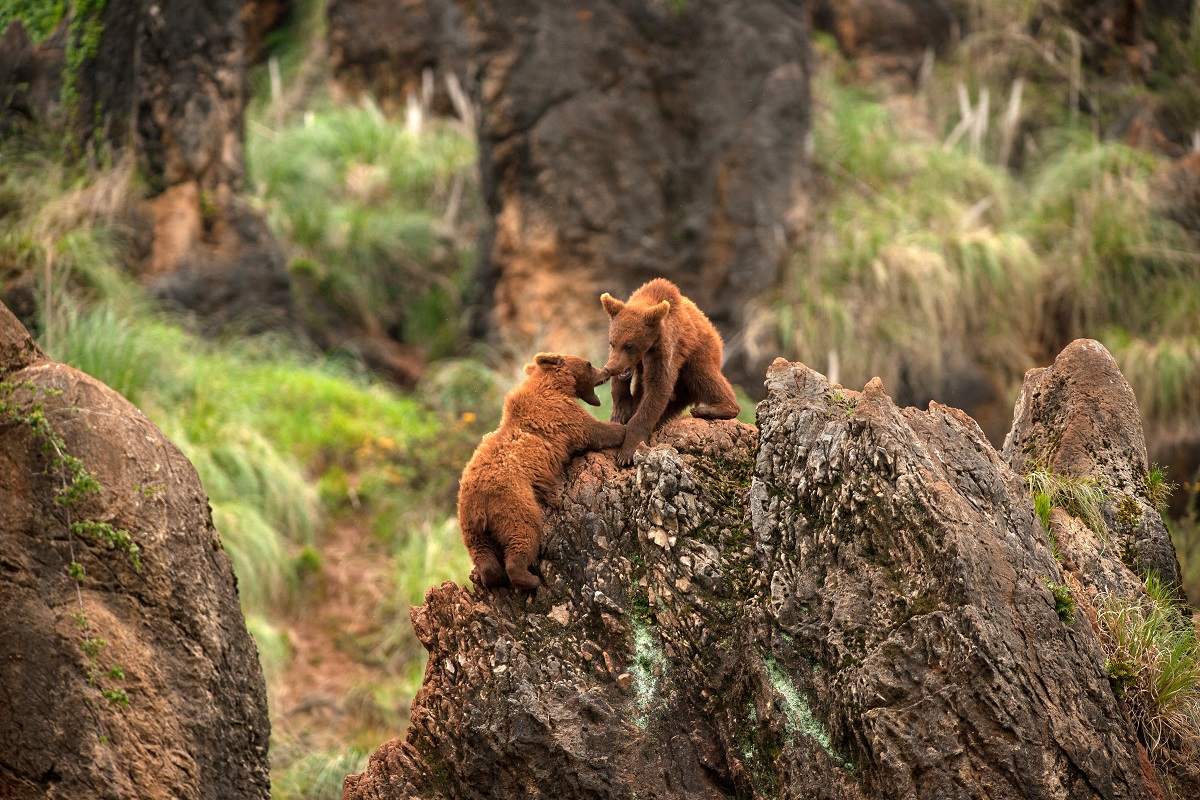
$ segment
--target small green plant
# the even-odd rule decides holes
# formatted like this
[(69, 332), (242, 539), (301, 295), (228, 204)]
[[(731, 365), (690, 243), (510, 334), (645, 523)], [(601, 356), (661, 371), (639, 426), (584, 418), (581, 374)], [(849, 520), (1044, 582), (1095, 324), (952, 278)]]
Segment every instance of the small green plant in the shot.
[(1174, 589), (1152, 574), (1145, 579), (1146, 595), (1131, 599), (1109, 592), (1102, 592), (1095, 600), (1101, 627), (1101, 639), (1107, 655), (1106, 668), (1115, 688), (1124, 695), (1136, 726), (1151, 756), (1160, 762), (1181, 761), (1200, 766), (1200, 655), (1195, 624), (1176, 600)]
[[(88, 660), (86, 668), (89, 684), (99, 686), (102, 678), (113, 680), (124, 680), (124, 671), (118, 666), (102, 667), (99, 660), (102, 651), (108, 644), (106, 640), (95, 635), (83, 605), (82, 584), (86, 574), (83, 564), (76, 559), (75, 539), (97, 539), (128, 556), (136, 572), (141, 570), (140, 550), (127, 531), (117, 529), (108, 523), (82, 519), (72, 520), (73, 506), (88, 495), (100, 491), (100, 485), (85, 467), (81, 459), (68, 453), (66, 444), (47, 416), (40, 397), (56, 397), (62, 394), (59, 390), (41, 387), (31, 382), (0, 381), (0, 424), (24, 424), (42, 443), (43, 449), (51, 458), (51, 473), (58, 477), (59, 487), (55, 494), (55, 502), (64, 508), (69, 535), (67, 539), (69, 550), (67, 573), (75, 583), (78, 608), (71, 615), (82, 635), (79, 647)], [(101, 687), (101, 692), (111, 705), (125, 707), (129, 705), (128, 695), (119, 688)], [(14, 399), (13, 395), (19, 391), (25, 396)]]
[(1164, 468), (1155, 463), (1150, 468), (1143, 478), (1146, 499), (1157, 512), (1161, 515), (1165, 514), (1172, 495), (1177, 487), (1174, 483), (1167, 480)]
[(1131, 685), (1135, 682), (1138, 676), (1138, 670), (1135, 664), (1128, 660), (1116, 658), (1106, 658), (1105, 665), (1106, 672), (1113, 686), (1114, 692), (1117, 697), (1124, 698)]
[(1047, 578), (1043, 578), (1043, 583), (1052, 593), (1056, 613), (1061, 620), (1068, 625), (1072, 624), (1075, 617), (1076, 603), (1069, 585), (1057, 583)]

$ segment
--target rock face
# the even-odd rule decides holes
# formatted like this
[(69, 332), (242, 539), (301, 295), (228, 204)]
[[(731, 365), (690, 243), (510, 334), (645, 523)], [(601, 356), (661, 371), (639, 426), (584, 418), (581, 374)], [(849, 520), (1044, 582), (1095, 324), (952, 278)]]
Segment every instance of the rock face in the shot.
[[(94, 54), (84, 60), (73, 78), (76, 106), (57, 118), (63, 85), (67, 32), (65, 23), (48, 39), (32, 49), (17, 22), (6, 32), (2, 52), (12, 45), (12, 54), (0, 56), (0, 92), (11, 84), (14, 92), (0, 95), (8, 125), (32, 119), (44, 124), (73, 124), (80, 141), (96, 140), (131, 149), (150, 191), (128, 220), (139, 245), (137, 276), (171, 305), (205, 314), (214, 328), (233, 320), (247, 307), (267, 310), (256, 319), (238, 321), (251, 329), (291, 317), (289, 278), (280, 248), (260, 216), (236, 199), (245, 170), (242, 150), (245, 100), (245, 38), (242, 0), (108, 0), (93, 21), (100, 31)], [(162, 278), (178, 271), (186, 274), (177, 280)]]
[[(1141, 590), (1137, 576), (1154, 571), (1169, 585), (1180, 585), (1180, 570), (1171, 540), (1151, 497), (1145, 442), (1135, 397), (1110, 353), (1097, 341), (1080, 338), (1064, 348), (1051, 367), (1031, 370), (1026, 377), (1016, 404), (1014, 425), (1004, 443), (1004, 458), (1019, 475), (1040, 464), (1059, 475), (1095, 480), (1107, 495), (1102, 506), (1106, 531), (1077, 530), (1068, 535), (1066, 556), (1081, 567), (1088, 562), (1094, 567), (1080, 571), (1080, 579), (1099, 588), (1124, 589), (1123, 594)], [(1082, 535), (1078, 550), (1070, 545)]]
[(394, 112), (404, 108), (409, 95), (426, 99), (435, 111), (446, 115), (455, 111), (447, 81), (456, 81), (460, 91), (466, 76), (469, 47), (468, 33), (456, 0), (332, 0), (328, 7), (330, 66), (335, 92), (352, 100), (369, 91), (386, 111)]
[(927, 51), (942, 54), (959, 40), (963, 33), (963, 24), (952, 0), (816, 0), (813, 18), (814, 27), (833, 34), (844, 57), (858, 60), (859, 71), (868, 78), (879, 72), (905, 76), (913, 81), (917, 78)]
[[(5, 307), (0, 305), (0, 522), (0, 680), (6, 699), (0, 706), (0, 796), (17, 800), (52, 797), (137, 798), (267, 798), (270, 794), (267, 751), (269, 731), (264, 683), (256, 652), (241, 615), (231, 566), (212, 525), (206, 498), (194, 468), (156, 426), (114, 391), (70, 367), (48, 361)], [(63, 481), (44, 437), (9, 414), (9, 403), (25, 414), (38, 402), (69, 455), (77, 457), (101, 487), (66, 505), (56, 500)], [(70, 522), (103, 522), (128, 533), (140, 550), (140, 572), (130, 556), (89, 536), (69, 533)], [(78, 582), (67, 572), (73, 560), (83, 566)]]
[(480, 331), (520, 346), (589, 354), (602, 342), (606, 319), (596, 299), (605, 290), (622, 299), (650, 277), (673, 279), (729, 337), (746, 323), (749, 302), (774, 286), (787, 239), (805, 221), (809, 116), (807, 3), (772, 0), (671, 2), (522, 0), (465, 4), (476, 68), (471, 81), (481, 104), (480, 147), (484, 193), (495, 222), (482, 247)]
[[(928, 411), (895, 407), (876, 378), (860, 393), (832, 386), (818, 372), (780, 359), (767, 372), (768, 397), (758, 408), (758, 427), (685, 418), (663, 429), (631, 470), (617, 470), (610, 454), (592, 454), (574, 461), (559, 506), (546, 515), (542, 587), (536, 594), (472, 591), (447, 583), (429, 590), (412, 623), (431, 656), (406, 739), (383, 744), (363, 774), (346, 779), (345, 800), (422, 797), (688, 798), (1139, 798), (1172, 796), (1161, 785), (1109, 684), (1100, 642), (1086, 613), (1060, 619), (1051, 588), (1066, 581), (1020, 479), (965, 413), (934, 403)], [(1111, 435), (1108, 463), (1116, 473), (1136, 466), (1137, 450)], [(1029, 423), (1018, 423), (1013, 442), (1028, 440)], [(1106, 402), (1124, 397), (1115, 383)]]

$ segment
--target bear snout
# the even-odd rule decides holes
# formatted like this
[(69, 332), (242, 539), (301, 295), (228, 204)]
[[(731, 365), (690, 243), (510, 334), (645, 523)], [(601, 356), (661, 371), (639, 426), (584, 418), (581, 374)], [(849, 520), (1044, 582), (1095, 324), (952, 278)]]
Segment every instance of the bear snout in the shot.
[(607, 382), (611, 377), (611, 373), (606, 369), (593, 369), (593, 385), (598, 386)]

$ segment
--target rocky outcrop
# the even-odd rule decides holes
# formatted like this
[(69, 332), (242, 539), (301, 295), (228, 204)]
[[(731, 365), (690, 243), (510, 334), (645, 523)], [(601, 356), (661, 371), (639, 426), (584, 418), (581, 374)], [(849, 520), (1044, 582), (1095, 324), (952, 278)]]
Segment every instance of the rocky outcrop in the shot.
[(67, 24), (62, 22), (44, 41), (34, 44), (26, 28), (20, 20), (14, 20), (0, 37), (0, 133), (6, 134), (24, 129), (52, 119), (58, 113), (61, 84), (60, 76), (64, 65)]
[[(206, 497), (194, 468), (157, 427), (114, 391), (72, 368), (47, 360), (9, 311), (0, 304), (0, 680), (6, 700), (0, 704), (0, 796), (7, 798), (267, 798), (270, 794), (267, 751), (269, 731), (264, 683), (254, 644), (242, 619), (231, 564), (213, 527)], [(77, 457), (98, 486), (64, 502), (63, 487), (70, 475), (62, 456)], [(71, 524), (88, 521), (126, 532), (138, 551), (125, 552), (118, 537), (111, 546), (100, 527), (71, 532)], [(38, 429), (37, 406), (57, 441)]]
[(855, 60), (861, 76), (868, 79), (880, 74), (895, 75), (916, 82), (927, 52), (942, 55), (963, 36), (963, 24), (953, 0), (816, 0), (813, 18), (814, 27), (834, 35), (843, 56)]
[[(541, 587), (535, 594), (473, 591), (447, 583), (430, 590), (412, 622), (429, 655), (425, 681), (412, 706), (410, 732), (378, 749), (364, 773), (346, 779), (344, 798), (624, 797), (939, 798), (1139, 798), (1172, 796), (1156, 775), (1109, 682), (1100, 642), (1088, 615), (1056, 611), (1054, 591), (1069, 582), (1036, 516), (1021, 478), (962, 411), (933, 403), (927, 411), (896, 407), (876, 378), (861, 392), (846, 390), (804, 366), (777, 360), (767, 373), (768, 398), (758, 407), (758, 427), (685, 418), (663, 429), (629, 470), (617, 470), (610, 454), (592, 454), (574, 461), (560, 503), (546, 515)], [(1113, 414), (1092, 431), (1108, 438), (1086, 450), (1113, 477), (1137, 472), (1136, 408), (1115, 377), (1106, 395), (1088, 394), (1082, 373), (1096, 371), (1090, 343), (1077, 343), (1046, 374), (1030, 376), (1011, 443), (1017, 452), (1051, 424), (1050, 409), (1103, 401)], [(1060, 459), (1078, 451), (1075, 434), (1062, 434)], [(1048, 402), (1053, 377), (1063, 380), (1057, 405)]]
[(1069, 344), (1050, 367), (1031, 370), (1026, 376), (1016, 403), (1014, 425), (1004, 443), (1003, 456), (1019, 475), (1039, 467), (1072, 479), (1091, 479), (1104, 494), (1102, 505), (1104, 528), (1094, 532), (1076, 521), (1063, 530), (1064, 557), (1075, 566), (1080, 580), (1101, 589), (1116, 589), (1127, 595), (1141, 590), (1139, 576), (1156, 573), (1169, 585), (1180, 586), (1180, 569), (1170, 537), (1155, 507), (1140, 416), (1134, 395), (1110, 353), (1097, 341), (1083, 338)]
[[(648, 278), (670, 278), (729, 336), (744, 327), (750, 302), (775, 285), (788, 239), (806, 219), (807, 163), (805, 148), (809, 127), (807, 4), (774, 0), (666, 2), (522, 0), (516, 3), (466, 3), (476, 65), (472, 81), (481, 105), (480, 152), (485, 197), (494, 222), (481, 253), (479, 331), (513, 344), (588, 354), (603, 340), (606, 321), (597, 299), (603, 290), (624, 298)], [(733, 378), (744, 374), (738, 341), (731, 341)]]
[[(243, 328), (261, 327), (264, 319), (281, 320), (291, 317), (289, 281), (281, 249), (259, 215), (237, 199), (245, 169), (242, 150), (245, 100), (245, 37), (242, 0), (161, 0), (152, 4), (133, 0), (108, 0), (80, 29), (97, 37), (92, 54), (75, 45), (81, 64), (71, 75), (66, 22), (47, 40), (32, 48), (16, 22), (5, 35), (14, 52), (0, 56), (0, 93), (11, 84), (12, 90), (0, 95), (8, 125), (27, 122), (73, 126), (80, 142), (99, 140), (135, 153), (139, 174), (149, 186), (149, 196), (131, 210), (128, 226), (134, 231), (138, 277), (172, 305), (205, 314), (211, 328), (237, 319)], [(245, 307), (265, 309), (256, 320), (238, 318)], [(59, 109), (58, 102), (63, 95), (75, 98), (72, 108)], [(179, 279), (162, 279), (175, 272), (185, 273)]]

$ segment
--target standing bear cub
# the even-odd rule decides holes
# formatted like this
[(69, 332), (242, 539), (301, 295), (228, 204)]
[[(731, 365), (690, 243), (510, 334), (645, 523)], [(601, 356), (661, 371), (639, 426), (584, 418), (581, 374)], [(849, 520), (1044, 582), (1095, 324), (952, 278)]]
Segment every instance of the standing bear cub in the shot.
[(723, 343), (715, 327), (693, 302), (682, 296), (675, 283), (659, 278), (642, 285), (624, 304), (606, 293), (601, 296), (602, 305), (610, 317), (610, 353), (604, 369), (612, 376), (613, 421), (626, 423), (625, 437), (616, 462), (622, 466), (630, 465), (638, 445), (690, 405), (693, 416), (706, 419), (732, 419), (741, 411), (730, 383), (721, 373)]
[(572, 456), (581, 451), (617, 447), (624, 439), (624, 425), (597, 420), (576, 402), (576, 397), (594, 406), (601, 404), (594, 388), (608, 379), (608, 374), (576, 356), (540, 353), (524, 368), (529, 377), (506, 396), (500, 428), (484, 437), (462, 473), (458, 501), (458, 518), (464, 542), (475, 566), (478, 579), (487, 587), (502, 585), (506, 576), (516, 588), (535, 589), (541, 582), (529, 569), (538, 557), (540, 546), (541, 512), (539, 501), (545, 502), (563, 483), (564, 469)]

